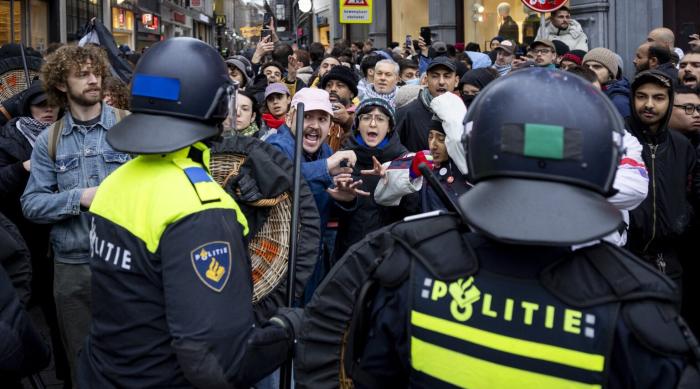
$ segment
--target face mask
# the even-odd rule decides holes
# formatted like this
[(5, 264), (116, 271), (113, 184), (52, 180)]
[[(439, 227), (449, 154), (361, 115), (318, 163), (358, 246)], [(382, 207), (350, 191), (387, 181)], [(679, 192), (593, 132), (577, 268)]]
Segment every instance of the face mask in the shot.
[(405, 81), (405, 85), (420, 85), (420, 79), (418, 78), (415, 78)]
[(475, 95), (465, 95), (467, 96), (462, 96), (462, 99), (467, 108), (468, 108), (473, 101), (477, 96)]

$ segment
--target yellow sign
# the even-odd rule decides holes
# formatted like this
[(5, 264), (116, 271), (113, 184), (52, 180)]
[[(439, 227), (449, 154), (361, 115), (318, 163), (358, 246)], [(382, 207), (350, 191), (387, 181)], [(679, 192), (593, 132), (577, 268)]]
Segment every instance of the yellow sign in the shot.
[(247, 27), (240, 27), (241, 35), (246, 38), (252, 38), (258, 36), (260, 36), (262, 28), (262, 26), (249, 26)]
[(372, 0), (340, 0), (340, 23), (349, 24), (372, 24)]

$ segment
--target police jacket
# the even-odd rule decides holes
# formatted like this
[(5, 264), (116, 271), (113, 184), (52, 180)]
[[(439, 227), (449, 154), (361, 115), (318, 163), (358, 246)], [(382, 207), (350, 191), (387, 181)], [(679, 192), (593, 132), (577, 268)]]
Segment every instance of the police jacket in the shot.
[[(351, 365), (345, 364), (357, 387), (405, 387), (428, 388), (453, 387), (486, 388), (676, 388), (681, 383), (693, 387), (699, 384), (696, 366), (697, 344), (676, 312), (675, 288), (672, 282), (622, 249), (606, 244), (591, 246), (575, 252), (562, 248), (505, 245), (468, 232), (453, 216), (437, 216), (397, 224), (353, 247), (351, 255), (382, 260), (373, 273), (378, 285), (363, 319), (367, 326), (353, 324), (351, 328), (365, 328), (363, 346), (352, 348)], [(348, 336), (348, 344), (357, 345), (358, 334), (354, 332)]]
[[(628, 130), (639, 140), (643, 148), (642, 155), (649, 177), (649, 187), (646, 199), (635, 209), (630, 212), (630, 224), (627, 247), (636, 254), (652, 263), (661, 270), (674, 277), (680, 276), (681, 267), (674, 250), (678, 240), (688, 226), (692, 215), (688, 190), (690, 177), (694, 170), (697, 156), (692, 144), (680, 133), (667, 127), (673, 104), (672, 98), (666, 113), (658, 130), (654, 133), (641, 123), (633, 107), (632, 115), (627, 121)], [(634, 96), (635, 90), (630, 94)]]
[(87, 388), (158, 387), (181, 388), (199, 387), (208, 388), (243, 387), (255, 382), (275, 369), (289, 356), (291, 343), (288, 331), (273, 325), (256, 329), (253, 316), (251, 266), (243, 238), (248, 232), (246, 219), (234, 201), (208, 175), (209, 150), (200, 143), (169, 154), (140, 156), (116, 171), (100, 185), (90, 209), (90, 240), (93, 302), (91, 328), (79, 364), (79, 386)]

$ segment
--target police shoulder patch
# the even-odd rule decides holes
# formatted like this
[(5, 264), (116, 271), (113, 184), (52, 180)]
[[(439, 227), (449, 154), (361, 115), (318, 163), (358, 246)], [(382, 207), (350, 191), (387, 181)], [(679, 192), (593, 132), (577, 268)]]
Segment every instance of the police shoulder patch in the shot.
[(200, 280), (208, 287), (217, 292), (221, 292), (225, 286), (229, 278), (231, 271), (231, 251), (229, 242), (219, 241), (214, 241), (202, 245), (191, 251), (191, 260), (195, 271)]

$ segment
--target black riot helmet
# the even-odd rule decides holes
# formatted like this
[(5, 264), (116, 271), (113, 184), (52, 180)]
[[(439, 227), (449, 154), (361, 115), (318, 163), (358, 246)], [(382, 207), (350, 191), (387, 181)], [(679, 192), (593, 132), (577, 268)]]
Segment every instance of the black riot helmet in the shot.
[(107, 140), (116, 149), (139, 154), (165, 153), (177, 150), (199, 141), (219, 134), (221, 130), (220, 123), (225, 120), (229, 112), (234, 112), (236, 85), (229, 79), (227, 66), (217, 51), (205, 43), (196, 39), (182, 37), (168, 39), (155, 45), (146, 52), (137, 65), (131, 84), (131, 109), (133, 113), (109, 130)]
[(604, 198), (613, 194), (612, 185), (622, 152), (623, 120), (607, 97), (584, 79), (570, 73), (537, 68), (514, 72), (489, 84), (471, 105), (465, 121), (464, 143), (471, 182), (476, 186), (460, 198), (460, 206), (471, 226), (492, 238), (509, 243), (565, 246), (592, 241), (613, 232), (622, 222), (621, 214)]

